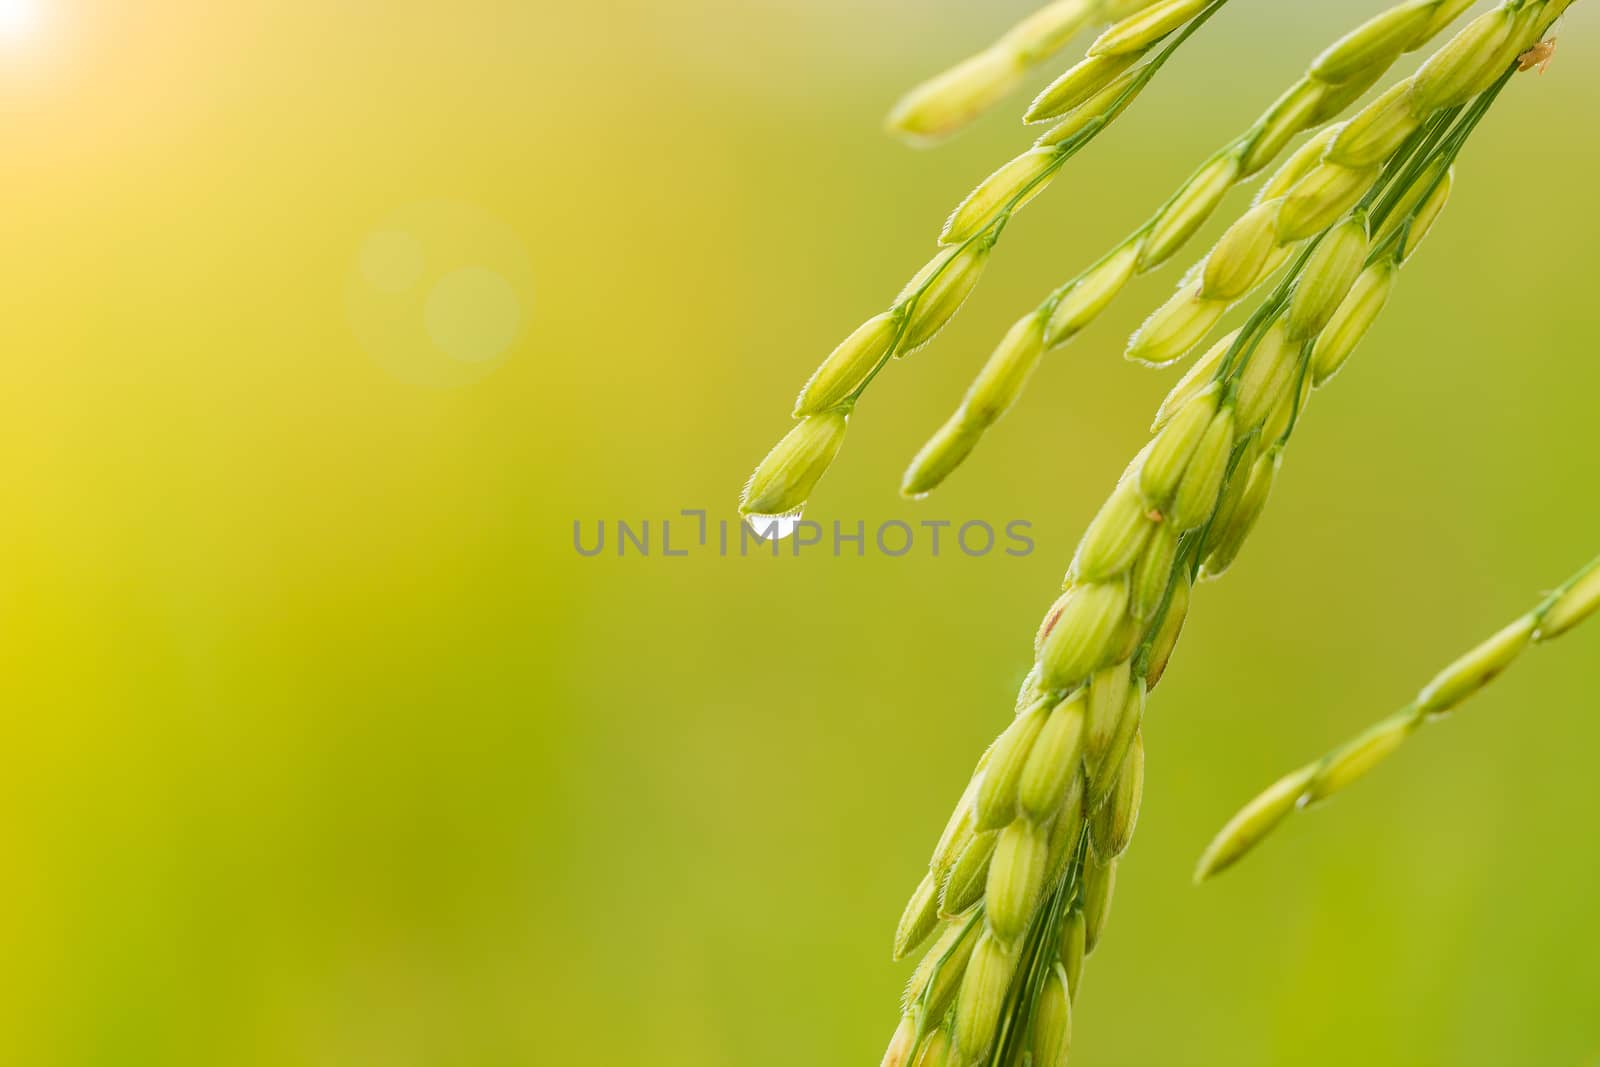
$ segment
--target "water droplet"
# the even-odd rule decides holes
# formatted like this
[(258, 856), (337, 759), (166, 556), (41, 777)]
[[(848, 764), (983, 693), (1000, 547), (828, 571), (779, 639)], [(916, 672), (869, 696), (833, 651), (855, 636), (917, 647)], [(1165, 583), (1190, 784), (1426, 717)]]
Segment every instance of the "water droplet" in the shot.
[(782, 514), (770, 515), (748, 514), (744, 516), (744, 520), (756, 534), (765, 540), (781, 541), (793, 535), (802, 520), (803, 506)]

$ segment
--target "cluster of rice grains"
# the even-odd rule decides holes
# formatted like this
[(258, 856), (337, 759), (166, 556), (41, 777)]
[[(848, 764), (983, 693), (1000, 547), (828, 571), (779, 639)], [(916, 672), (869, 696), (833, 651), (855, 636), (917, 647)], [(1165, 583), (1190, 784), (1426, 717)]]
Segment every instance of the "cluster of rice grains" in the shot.
[[(754, 516), (797, 514), (838, 453), (856, 402), (891, 358), (907, 356), (930, 343), (957, 312), (979, 282), (996, 244), (1011, 217), (1042, 191), (1067, 160), (1104, 130), (1154, 77), (1169, 56), (1228, 0), (1163, 0), (1109, 27), (1090, 47), (1084, 66), (1096, 72), (1084, 81), (1084, 98), (1032, 147), (985, 179), (952, 213), (939, 237), (939, 250), (905, 286), (889, 308), (867, 320), (839, 343), (803, 386), (792, 413), (797, 422), (760, 463), (744, 489), (740, 510)], [(977, 98), (994, 91), (981, 84), (981, 72), (969, 72), (966, 77), (945, 82), (944, 91), (953, 99)], [(989, 384), (999, 394), (1015, 393), (1032, 362), (1024, 358), (1025, 366), (1004, 368)], [(996, 398), (996, 418), (1010, 399)]]
[(1116, 22), (1151, 5), (1155, 0), (1053, 0), (1009, 30), (995, 43), (909, 91), (896, 104), (885, 121), (888, 132), (914, 145), (932, 144), (952, 136), (1015, 89), (1027, 72), (1060, 52), (1087, 24)]
[[(1145, 770), (1143, 714), (1183, 628), (1194, 583), (1227, 570), (1265, 507), (1286, 448), (1315, 389), (1335, 376), (1383, 308), (1398, 274), (1446, 205), (1457, 155), (1504, 86), (1573, 0), (1509, 0), (1470, 21), (1415, 69), (1339, 125), (1333, 119), (1375, 86), (1401, 55), (1424, 47), (1470, 7), (1472, 0), (1408, 0), (1368, 20), (1325, 50), (1251, 127), (1216, 151), (1150, 218), (1086, 270), (1055, 290), (1008, 331), (953, 414), (911, 462), (902, 491), (926, 495), (968, 456), (983, 433), (1013, 403), (1043, 352), (1064, 343), (1107, 307), (1131, 277), (1169, 262), (1236, 186), (1267, 169), (1301, 133), (1311, 134), (1266, 181), (1253, 202), (1129, 341), (1129, 359), (1164, 367), (1201, 346), (1228, 308), (1261, 294), (1241, 326), (1209, 346), (1159, 407), (1149, 444), (1134, 458), (1080, 540), (1061, 593), (1044, 618), (1014, 718), (979, 762), (898, 925), (896, 958), (928, 946), (910, 982), (884, 1067), (1055, 1067), (1066, 1062), (1082, 965), (1105, 929), (1118, 863), (1136, 825)], [(1057, 125), (987, 179), (948, 218), (937, 254), (888, 308), (850, 334), (811, 377), (794, 408), (797, 423), (752, 475), (741, 507), (768, 516), (799, 510), (837, 454), (854, 404), (888, 361), (928, 344), (974, 289), (1005, 224), (1074, 154), (1125, 109), (1171, 54), (1227, 0), (1061, 0), (992, 47), (911, 93), (891, 118), (892, 127), (920, 139), (946, 135), (999, 98), (1082, 23), (1122, 14), (1029, 108), (1026, 119)], [(1355, 742), (1277, 783), (1230, 824), (1202, 861), (1202, 875), (1230, 863), (1296, 805), (1320, 799), (1361, 773), (1426, 718), (1451, 708), (1531, 642), (1561, 633), (1600, 603), (1600, 571), (1590, 569), (1445, 673), (1411, 705)]]

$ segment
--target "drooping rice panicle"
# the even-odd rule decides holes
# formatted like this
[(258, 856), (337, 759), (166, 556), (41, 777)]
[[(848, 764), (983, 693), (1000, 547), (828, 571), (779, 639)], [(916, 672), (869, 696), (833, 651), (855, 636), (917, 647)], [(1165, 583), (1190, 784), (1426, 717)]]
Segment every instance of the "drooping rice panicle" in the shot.
[[(1395, 271), (1438, 215), (1438, 193), (1456, 156), (1515, 68), (1509, 65), (1474, 100), (1437, 109), (1391, 153), (1363, 194), (1315, 235), (1249, 320), (1164, 402), (1150, 444), (1133, 460), (1079, 543), (1061, 595), (1047, 614), (1036, 639), (1034, 666), (1020, 691), (1015, 718), (980, 760), (899, 925), (894, 952), (902, 958), (935, 933), (938, 937), (907, 988), (900, 1025), (883, 1062), (888, 1067), (932, 1062), (964, 1065), (1060, 1067), (1070, 1042), (1070, 1013), (1054, 997), (1058, 978), (1074, 998), (1085, 959), (1105, 931), (1119, 861), (1137, 821), (1144, 775), (1143, 718), (1146, 698), (1164, 674), (1185, 621), (1193, 582), (1231, 561), (1266, 500), (1273, 476), (1311, 392), (1317, 347), (1333, 328), (1360, 334), (1340, 317), (1351, 300), (1369, 306), (1358, 279), (1378, 264)], [(945, 1059), (923, 1059), (931, 1047)]]
[(1444, 716), (1507, 669), (1530, 646), (1559, 637), (1600, 609), (1600, 561), (1598, 557), (1538, 603), (1534, 608), (1475, 647), (1436, 675), (1409, 704), (1318, 760), (1285, 775), (1238, 812), (1210, 843), (1197, 865), (1196, 880), (1204, 880), (1236, 863), (1294, 810), (1320, 802), (1367, 773), (1426, 722)]
[[(1303, 77), (1245, 132), (1214, 153), (1156, 213), (1090, 268), (1056, 290), (1012, 327), (971, 385), (956, 410), (919, 451), (902, 478), (902, 493), (915, 498), (928, 494), (964, 461), (990, 427), (1014, 404), (1043, 353), (1067, 343), (1110, 305), (1129, 279), (1166, 263), (1214, 212), (1231, 187), (1252, 177), (1275, 158), (1295, 135), (1332, 117), (1374, 84), (1402, 54), (1422, 47), (1472, 4), (1470, 0), (1407, 0), (1358, 26), (1320, 54)], [(1361, 197), (1380, 172), (1382, 161), (1428, 116), (1487, 83), (1482, 71), (1496, 72), (1537, 37), (1567, 4), (1511, 0), (1468, 25), (1414, 76), (1401, 82), (1342, 126), (1325, 129), (1294, 154), (1264, 186), (1253, 207), (1223, 235), (1208, 258), (1131, 339), (1128, 357), (1155, 366), (1173, 362), (1192, 349), (1230, 306), (1284, 264), (1296, 242), (1321, 229)], [(1062, 96), (1054, 86), (1042, 93), (1034, 108), (1041, 114), (1041, 104)]]
[(887, 131), (910, 144), (925, 146), (935, 144), (957, 133), (1014, 90), (1028, 72), (1057, 54), (1083, 28), (1094, 23), (1113, 23), (1152, 5), (1157, 0), (1054, 0), (1018, 23), (991, 45), (909, 90), (895, 104), (884, 122)]
[(746, 486), (739, 506), (742, 513), (759, 516), (790, 514), (801, 508), (837, 453), (849, 415), (860, 395), (891, 358), (905, 356), (931, 342), (960, 308), (980, 280), (991, 251), (1011, 217), (1043, 189), (1065, 162), (1112, 123), (1133, 101), (1171, 55), (1229, 0), (1161, 0), (1109, 28), (1090, 47), (1130, 61), (1119, 74), (1106, 80), (1060, 124), (1026, 152), (1002, 166), (968, 195), (949, 217), (939, 239), (941, 250), (909, 281), (889, 309), (869, 319), (837, 346), (803, 387), (791, 415), (800, 422), (761, 461)]

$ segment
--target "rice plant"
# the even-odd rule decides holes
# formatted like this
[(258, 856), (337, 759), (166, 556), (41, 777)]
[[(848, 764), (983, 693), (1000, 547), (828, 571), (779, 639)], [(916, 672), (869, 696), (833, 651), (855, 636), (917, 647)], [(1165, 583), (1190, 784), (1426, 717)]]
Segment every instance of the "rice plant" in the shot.
[[(1402, 54), (1426, 48), (1470, 8), (1470, 0), (1407, 0), (1359, 24), (1317, 56), (1249, 128), (1217, 149), (1131, 234), (1024, 314), (1005, 334), (953, 413), (916, 455), (901, 484), (907, 496), (927, 495), (972, 455), (983, 434), (1015, 403), (1037, 362), (1107, 308), (1130, 278), (1171, 261), (1232, 190), (1288, 154), (1253, 200), (1128, 341), (1128, 359), (1161, 368), (1203, 349), (1157, 410), (1147, 445), (1132, 459), (1079, 541), (1058, 596), (1045, 612), (1011, 720), (976, 764), (893, 936), (896, 959), (924, 950), (907, 987), (883, 1067), (1053, 1067), (1067, 1061), (1083, 966), (1106, 932), (1119, 861), (1136, 828), (1146, 770), (1145, 710), (1178, 644), (1196, 584), (1226, 573), (1252, 534), (1316, 391), (1333, 380), (1371, 328), (1450, 197), (1466, 148), (1518, 73), (1547, 58), (1552, 28), (1573, 0), (1508, 0), (1468, 21), (1407, 76), (1378, 92), (1343, 123), (1337, 117), (1374, 89)], [(944, 224), (938, 253), (887, 308), (848, 335), (801, 389), (793, 428), (762, 461), (746, 487), (741, 509), (752, 516), (791, 513), (804, 506), (839, 453), (858, 400), (892, 360), (928, 345), (974, 290), (1005, 226), (1071, 158), (1128, 107), (1173, 54), (1225, 7), (1227, 0), (1162, 0), (1128, 7), (1029, 107), (1024, 119), (1057, 124), (968, 195)], [(1204, 854), (1201, 877), (1231, 864), (1294, 808), (1323, 799), (1364, 772), (1418, 727), (1480, 688), (1529, 645), (1564, 633), (1600, 604), (1600, 566), (1590, 565), (1523, 617), (1448, 669), (1400, 712), (1326, 758), (1291, 773), (1243, 810)], [(921, 140), (947, 135), (993, 104), (1076, 28), (1117, 5), (1054, 3), (1024, 28), (908, 96), (890, 125)], [(1240, 328), (1210, 341), (1225, 312), (1249, 308)]]

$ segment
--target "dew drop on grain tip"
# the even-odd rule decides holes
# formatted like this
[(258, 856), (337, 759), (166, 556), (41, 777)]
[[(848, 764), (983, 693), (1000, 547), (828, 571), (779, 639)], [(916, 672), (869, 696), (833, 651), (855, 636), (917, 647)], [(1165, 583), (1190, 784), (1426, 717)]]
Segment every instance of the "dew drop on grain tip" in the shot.
[(787, 512), (775, 515), (750, 514), (744, 515), (744, 521), (759, 539), (772, 541), (781, 541), (793, 535), (798, 528), (802, 518), (803, 508), (797, 508)]

